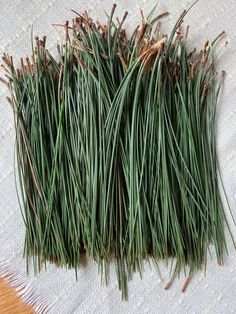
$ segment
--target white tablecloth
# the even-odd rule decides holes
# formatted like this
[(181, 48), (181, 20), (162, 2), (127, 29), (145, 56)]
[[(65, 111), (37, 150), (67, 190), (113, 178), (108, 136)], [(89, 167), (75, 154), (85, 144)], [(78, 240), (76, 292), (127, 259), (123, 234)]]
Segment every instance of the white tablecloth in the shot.
[[(34, 303), (38, 312), (45, 310), (50, 313), (184, 313), (236, 313), (236, 253), (230, 240), (228, 240), (229, 255), (225, 259), (225, 267), (219, 267), (213, 257), (213, 261), (209, 259), (206, 276), (200, 272), (193, 277), (185, 293), (181, 293), (180, 288), (184, 281), (184, 276), (175, 280), (169, 291), (164, 290), (165, 284), (168, 280), (168, 270), (165, 264), (161, 262), (160, 269), (163, 281), (159, 276), (157, 270), (146, 264), (142, 281), (137, 274), (129, 284), (129, 302), (122, 302), (120, 293), (118, 289), (114, 267), (111, 267), (109, 286), (101, 285), (100, 277), (97, 272), (97, 266), (88, 260), (81, 268), (76, 282), (73, 270), (59, 269), (52, 265), (48, 266), (47, 270), (34, 277), (33, 269), (28, 276), (25, 270), (25, 262), (22, 258), (24, 237), (24, 227), (19, 208), (14, 179), (14, 135), (12, 111), (5, 99), (7, 92), (2, 84), (0, 90), (0, 274), (6, 276), (11, 284), (23, 288), (20, 292), (23, 298), (30, 303)], [(236, 37), (236, 0), (200, 0), (191, 11), (185, 19), (185, 25), (190, 24), (189, 44), (193, 47), (203, 45), (206, 39), (213, 39), (224, 29), (227, 33), (228, 46), (222, 50), (219, 65), (219, 70), (224, 69), (227, 73), (225, 84), (218, 107), (217, 131), (218, 137), (217, 146), (222, 177), (233, 213), (236, 215)], [(62, 23), (73, 16), (71, 8), (81, 12), (87, 8), (94, 18), (102, 17), (104, 11), (110, 11), (113, 1), (109, 0), (84, 1), (72, 0), (8, 0), (0, 2), (0, 53), (5, 51), (13, 55), (16, 61), (20, 56), (30, 54), (31, 45), (30, 40), (31, 24), (36, 35), (48, 35), (48, 48), (53, 50), (59, 34), (51, 27), (51, 23)], [(122, 0), (117, 2), (118, 6), (117, 14), (122, 14), (125, 10), (129, 11), (128, 25), (134, 26), (139, 19), (139, 7), (143, 8), (147, 14), (157, 1)], [(163, 27), (166, 31), (176, 20), (184, 8), (188, 7), (193, 1), (179, 0), (160, 1), (158, 8), (160, 13), (167, 10), (172, 14), (163, 21)], [(229, 218), (229, 211), (225, 205), (226, 214)], [(236, 238), (236, 226), (232, 231)]]

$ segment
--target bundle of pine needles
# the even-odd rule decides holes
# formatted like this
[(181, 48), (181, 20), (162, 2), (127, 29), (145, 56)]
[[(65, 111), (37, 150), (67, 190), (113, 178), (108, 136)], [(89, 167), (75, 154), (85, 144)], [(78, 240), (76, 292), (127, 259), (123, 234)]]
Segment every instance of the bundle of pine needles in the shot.
[(64, 25), (66, 41), (58, 46), (59, 60), (54, 59), (45, 47), (46, 38), (40, 39), (36, 36), (36, 47), (31, 58), (22, 59), (20, 68), (14, 67), (12, 57), (5, 54), (3, 58), (10, 95), (9, 101), (14, 111), (17, 153), (23, 204), (22, 211), (26, 227), (25, 246), (25, 255), (27, 259), (32, 256), (36, 268), (40, 269), (43, 260), (77, 269), (83, 253), (93, 258), (101, 268), (103, 276), (107, 282), (109, 263), (115, 260), (119, 285), (124, 298), (127, 292), (127, 281), (137, 269), (142, 274), (143, 260), (149, 258), (156, 264), (161, 260), (173, 260), (172, 273), (173, 277), (187, 266), (188, 276), (205, 265), (210, 244), (214, 245), (218, 263), (222, 264), (226, 246), (224, 232), (225, 218), (218, 189), (215, 126), (216, 106), (222, 80), (215, 71), (214, 44), (222, 34), (211, 43), (207, 42), (202, 50), (189, 52), (186, 46), (188, 31), (181, 31), (183, 19), (187, 12), (183, 12), (169, 36), (160, 34), (160, 20), (166, 13), (153, 18), (153, 11), (146, 19), (142, 13), (142, 25), (129, 37), (123, 25), (127, 14), (120, 20), (114, 18), (115, 4), (106, 25), (93, 21), (87, 12), (81, 15), (77, 13), (70, 26), (68, 20)]

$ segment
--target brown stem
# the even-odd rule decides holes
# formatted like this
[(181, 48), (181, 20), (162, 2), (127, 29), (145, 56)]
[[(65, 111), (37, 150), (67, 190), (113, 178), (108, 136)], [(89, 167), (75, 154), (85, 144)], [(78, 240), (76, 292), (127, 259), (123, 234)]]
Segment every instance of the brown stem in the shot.
[(218, 39), (224, 35), (225, 35), (225, 31), (223, 31), (213, 40), (212, 45), (213, 46), (215, 44)]
[(128, 67), (128, 66), (124, 59), (122, 54), (119, 52), (117, 54), (122, 64), (127, 71)]
[(181, 289), (181, 292), (184, 293), (185, 292), (187, 287), (189, 283), (191, 278), (189, 277), (191, 276), (188, 276), (185, 281)]

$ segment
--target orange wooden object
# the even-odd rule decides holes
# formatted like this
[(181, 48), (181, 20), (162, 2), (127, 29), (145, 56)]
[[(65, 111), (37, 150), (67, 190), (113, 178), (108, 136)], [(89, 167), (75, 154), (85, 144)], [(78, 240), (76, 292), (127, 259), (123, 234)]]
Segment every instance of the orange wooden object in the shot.
[(33, 314), (35, 313), (34, 309), (30, 306), (24, 304), (23, 302), (17, 294), (17, 293), (14, 289), (9, 286), (3, 278), (0, 278), (0, 314)]

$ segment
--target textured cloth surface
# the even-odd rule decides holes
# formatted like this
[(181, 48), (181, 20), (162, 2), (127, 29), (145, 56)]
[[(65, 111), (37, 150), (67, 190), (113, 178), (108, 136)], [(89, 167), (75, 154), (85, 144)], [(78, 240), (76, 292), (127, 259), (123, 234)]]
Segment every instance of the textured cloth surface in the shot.
[[(0, 268), (14, 271), (24, 284), (26, 292), (23, 297), (29, 302), (36, 301), (36, 307), (38, 312), (42, 311), (44, 305), (48, 305), (47, 310), (50, 313), (193, 313), (236, 313), (236, 254), (227, 232), (229, 254), (225, 258), (225, 267), (218, 266), (212, 253), (213, 260), (209, 255), (206, 277), (202, 271), (194, 275), (185, 293), (181, 293), (180, 288), (185, 279), (184, 274), (179, 278), (175, 280), (169, 290), (164, 290), (164, 286), (168, 282), (169, 274), (167, 265), (161, 262), (159, 271), (147, 263), (143, 265), (145, 269), (142, 281), (137, 273), (129, 284), (129, 302), (122, 302), (116, 279), (115, 269), (111, 265), (109, 286), (102, 285), (96, 266), (90, 260), (84, 261), (79, 271), (77, 283), (73, 270), (59, 269), (52, 265), (48, 266), (47, 270), (35, 276), (32, 268), (27, 276), (23, 258), (24, 228), (16, 193), (14, 174), (15, 170), (14, 157), (14, 134), (12, 110), (5, 99), (7, 91), (1, 84), (0, 92)], [(222, 178), (232, 212), (236, 217), (236, 126), (235, 122), (236, 110), (236, 0), (219, 1), (215, 0), (200, 0), (189, 13), (185, 19), (185, 25), (190, 25), (189, 44), (193, 47), (201, 45), (208, 39), (212, 40), (224, 29), (227, 34), (226, 38), (228, 45), (220, 51), (219, 70), (224, 69), (227, 73), (223, 90), (218, 106), (217, 125), (217, 147)], [(47, 49), (55, 49), (56, 40), (60, 38), (60, 29), (55, 30), (50, 24), (55, 23), (62, 23), (73, 16), (70, 8), (82, 13), (86, 8), (94, 18), (104, 17), (104, 11), (110, 11), (113, 1), (107, 0), (86, 1), (64, 0), (7, 0), (0, 2), (0, 53), (5, 51), (14, 56), (15, 60), (24, 55), (30, 55), (31, 47), (31, 28), (33, 24), (33, 33), (40, 36), (47, 35), (49, 44)], [(147, 14), (157, 2), (155, 1), (139, 0), (117, 1), (118, 7), (116, 14), (122, 14), (126, 10), (130, 11), (127, 25), (132, 27), (140, 21), (139, 8), (143, 8)], [(170, 11), (170, 16), (163, 20), (163, 30), (168, 30), (174, 23), (184, 9), (190, 5), (193, 1), (179, 0), (160, 1), (156, 12)], [(231, 222), (229, 210), (224, 199), (224, 205), (227, 216)], [(232, 226), (233, 233), (236, 239), (236, 227)]]

